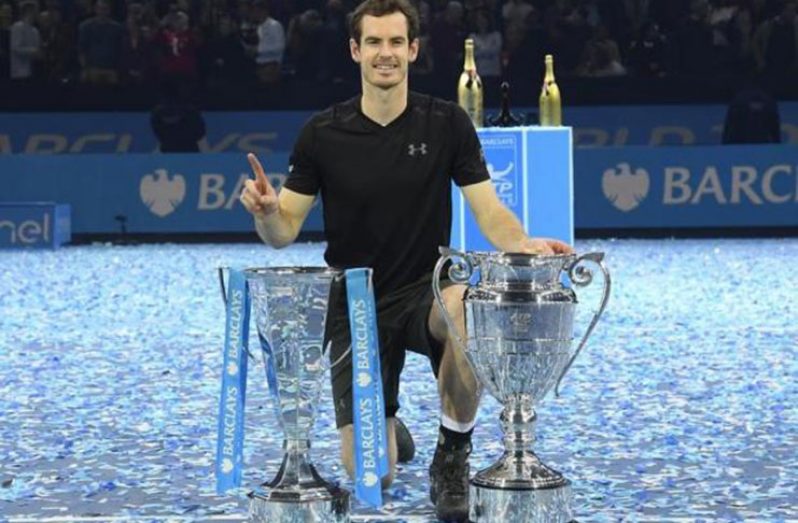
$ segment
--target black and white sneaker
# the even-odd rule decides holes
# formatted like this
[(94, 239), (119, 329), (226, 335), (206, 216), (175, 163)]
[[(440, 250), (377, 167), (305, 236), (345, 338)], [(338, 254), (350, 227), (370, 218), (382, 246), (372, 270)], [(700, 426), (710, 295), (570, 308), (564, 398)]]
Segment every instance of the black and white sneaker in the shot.
[(464, 448), (455, 450), (445, 450), (440, 444), (436, 450), (430, 470), (430, 499), (435, 506), (436, 516), (439, 520), (447, 522), (467, 522), (469, 510), (469, 477), (470, 469), (468, 461), (472, 446), (468, 443)]

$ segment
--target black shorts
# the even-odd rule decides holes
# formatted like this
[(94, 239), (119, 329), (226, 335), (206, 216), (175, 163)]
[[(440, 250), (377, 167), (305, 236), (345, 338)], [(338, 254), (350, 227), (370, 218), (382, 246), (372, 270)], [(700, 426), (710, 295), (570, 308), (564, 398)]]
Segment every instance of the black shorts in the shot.
[[(443, 345), (433, 338), (428, 328), (428, 319), (434, 299), (431, 283), (431, 273), (421, 279), (384, 296), (376, 297), (377, 320), (382, 378), (386, 417), (394, 417), (399, 407), (398, 401), (400, 376), (405, 360), (405, 351), (409, 350), (429, 356), (436, 377), (443, 353)], [(331, 340), (330, 361), (337, 364), (332, 368), (331, 377), (337, 428), (353, 423), (352, 403), (352, 358), (350, 348), (351, 344), (349, 320), (347, 309), (345, 280), (334, 282), (331, 292), (325, 337), (325, 344)], [(452, 284), (448, 279), (441, 282), (442, 289)]]

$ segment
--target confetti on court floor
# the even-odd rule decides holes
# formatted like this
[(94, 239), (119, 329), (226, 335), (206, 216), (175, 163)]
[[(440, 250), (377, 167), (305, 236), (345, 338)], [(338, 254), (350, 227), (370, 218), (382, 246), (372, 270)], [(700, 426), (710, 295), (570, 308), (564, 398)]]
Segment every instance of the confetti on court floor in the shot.
[[(0, 251), (0, 521), (78, 521), (233, 521), (245, 519), (247, 502), (236, 496), (215, 496), (213, 475), (224, 313), (216, 270), (219, 266), (323, 265), (322, 244), (301, 244), (279, 251), (248, 245), (202, 245), (84, 246), (52, 251)], [(561, 399), (548, 398), (540, 407), (536, 449), (543, 460), (572, 479), (579, 521), (781, 521), (798, 519), (798, 280), (795, 275), (798, 239), (776, 240), (579, 241), (578, 251), (603, 250), (613, 278), (613, 293), (605, 317), (564, 383)], [(410, 353), (403, 377), (400, 414), (415, 436), (418, 448), (415, 460), (403, 466), (381, 512), (354, 505), (355, 521), (434, 521), (427, 491), (427, 472), (437, 432), (438, 399), (427, 360)], [(261, 364), (249, 371), (244, 485), (252, 487), (275, 476), (281, 454), (281, 437), (266, 390)], [(325, 385), (314, 436), (313, 456), (322, 474), (352, 488), (339, 464), (329, 387)], [(484, 398), (474, 438), (473, 471), (494, 462), (501, 450), (497, 402)], [(585, 325), (599, 299), (600, 281), (581, 295), (580, 322)]]

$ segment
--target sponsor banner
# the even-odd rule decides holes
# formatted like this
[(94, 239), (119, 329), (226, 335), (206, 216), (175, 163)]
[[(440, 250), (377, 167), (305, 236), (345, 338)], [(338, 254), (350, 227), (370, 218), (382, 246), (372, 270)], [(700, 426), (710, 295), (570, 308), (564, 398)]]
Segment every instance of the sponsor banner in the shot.
[[(252, 176), (245, 154), (131, 154), (127, 155), (99, 155), (39, 156), (18, 155), (0, 156), (0, 181), (3, 201), (10, 202), (49, 200), (70, 204), (72, 209), (72, 233), (119, 233), (122, 219), (129, 233), (249, 232), (254, 230), (252, 219), (240, 203), (239, 196), (245, 180)], [(288, 155), (274, 155), (262, 163), (272, 183), (278, 191), (287, 176)], [(308, 217), (305, 230), (317, 231), (322, 229), (321, 212), (317, 203)]]
[(218, 494), (223, 494), (227, 491), (241, 486), (241, 479), (243, 464), (244, 428), (248, 362), (248, 352), (250, 299), (245, 275), (240, 269), (229, 268), (228, 292), (226, 299), (226, 322), (219, 408), (217, 423), (217, 449), (215, 466), (216, 488)]
[(798, 226), (798, 156), (792, 146), (719, 146), (714, 147), (667, 147), (653, 148), (635, 147), (580, 150), (575, 155), (575, 167), (577, 174), (575, 209), (577, 228), (664, 228), (776, 226)]
[[(0, 154), (18, 153), (39, 154), (83, 153), (149, 153), (157, 151), (157, 142), (150, 127), (149, 113), (0, 113)], [(726, 111), (726, 105), (637, 106), (564, 107), (564, 121), (574, 128), (574, 147), (592, 147), (638, 145), (714, 145), (720, 143)], [(253, 152), (262, 155), (289, 153), (304, 122), (312, 115), (314, 111), (276, 111), (222, 112), (211, 111), (203, 113), (206, 122), (207, 136), (199, 145), (204, 153)], [(780, 102), (783, 143), (798, 144), (798, 102)], [(518, 113), (532, 112), (532, 108), (515, 108)], [(487, 109), (486, 114), (497, 113), (496, 109)]]
[(384, 403), (380, 365), (379, 339), (372, 281), (372, 268), (354, 268), (345, 270), (351, 340), (353, 412), (355, 464), (355, 493), (357, 498), (375, 507), (382, 506), (381, 480), (389, 471)]
[[(574, 225), (578, 229), (780, 226), (798, 226), (798, 178), (794, 146), (716, 146), (712, 147), (633, 147), (580, 149), (574, 150)], [(252, 232), (252, 218), (241, 205), (238, 197), (244, 182), (251, 174), (244, 154), (142, 155), (0, 156), (0, 182), (2, 202), (52, 201), (71, 205), (73, 234), (119, 232), (122, 218), (130, 233)], [(545, 209), (544, 218), (528, 222), (532, 234), (551, 235), (545, 230), (568, 212), (567, 203), (545, 210), (551, 202), (546, 187), (535, 189), (535, 172), (544, 176), (555, 167), (528, 163), (530, 185), (527, 206), (531, 213)], [(288, 155), (275, 155), (263, 163), (269, 177), (278, 190), (286, 177)], [(458, 233), (467, 225), (459, 191), (454, 191), (453, 246), (460, 246)], [(302, 231), (314, 232), (323, 230), (321, 205), (315, 204)], [(516, 153), (497, 149), (497, 160), (491, 160), (493, 173), (502, 172), (508, 166), (500, 163)], [(517, 172), (498, 177), (499, 183), (518, 179)], [(501, 188), (507, 202), (515, 193), (515, 189)]]
[(0, 202), (0, 248), (56, 248), (71, 240), (71, 218), (69, 205), (59, 204), (48, 202), (28, 202), (6, 203)]

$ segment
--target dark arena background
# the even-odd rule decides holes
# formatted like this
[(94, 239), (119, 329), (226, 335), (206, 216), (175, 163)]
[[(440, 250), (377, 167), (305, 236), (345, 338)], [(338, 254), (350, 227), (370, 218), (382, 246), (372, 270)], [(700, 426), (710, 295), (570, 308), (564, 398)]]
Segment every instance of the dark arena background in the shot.
[[(219, 285), (218, 267), (324, 266), (325, 239), (320, 205), (314, 206), (296, 243), (280, 250), (262, 244), (238, 196), (252, 174), (245, 154), (256, 153), (278, 190), (288, 175), (289, 154), (303, 124), (316, 111), (360, 93), (360, 71), (350, 58), (347, 19), (355, 0), (0, 0), (0, 522), (22, 523), (247, 521), (249, 492), (276, 475), (283, 455), (283, 436), (260, 357), (249, 366), (242, 488), (218, 495), (214, 478), (226, 311)], [(413, 0), (421, 15), (419, 59), (409, 68), (410, 89), (457, 102), (465, 38), (473, 37), (488, 123), (507, 100), (523, 141), (490, 141), (490, 129), (479, 130), (497, 194), (533, 234), (572, 240), (577, 253), (602, 252), (613, 282), (609, 305), (555, 398), (552, 392), (537, 406), (536, 453), (572, 481), (574, 517), (581, 522), (798, 522), (798, 5), (789, 0)], [(351, 522), (435, 522), (427, 475), (436, 444), (440, 412), (437, 387), (427, 359), (409, 352), (401, 380), (399, 413), (416, 440), (415, 458), (402, 464), (379, 509), (352, 498)], [(341, 464), (329, 376), (325, 374), (311, 437), (311, 457), (323, 477), (355, 492)], [(499, 402), (484, 393), (473, 434), (472, 474), (496, 461), (503, 450)], [(562, 102), (563, 127), (540, 126), (539, 102), (546, 54), (552, 54)], [(455, 189), (452, 247), (482, 246)], [(580, 292), (574, 337), (579, 340), (602, 298), (599, 284)], [(509, 82), (509, 98), (502, 98), (501, 82)]]

